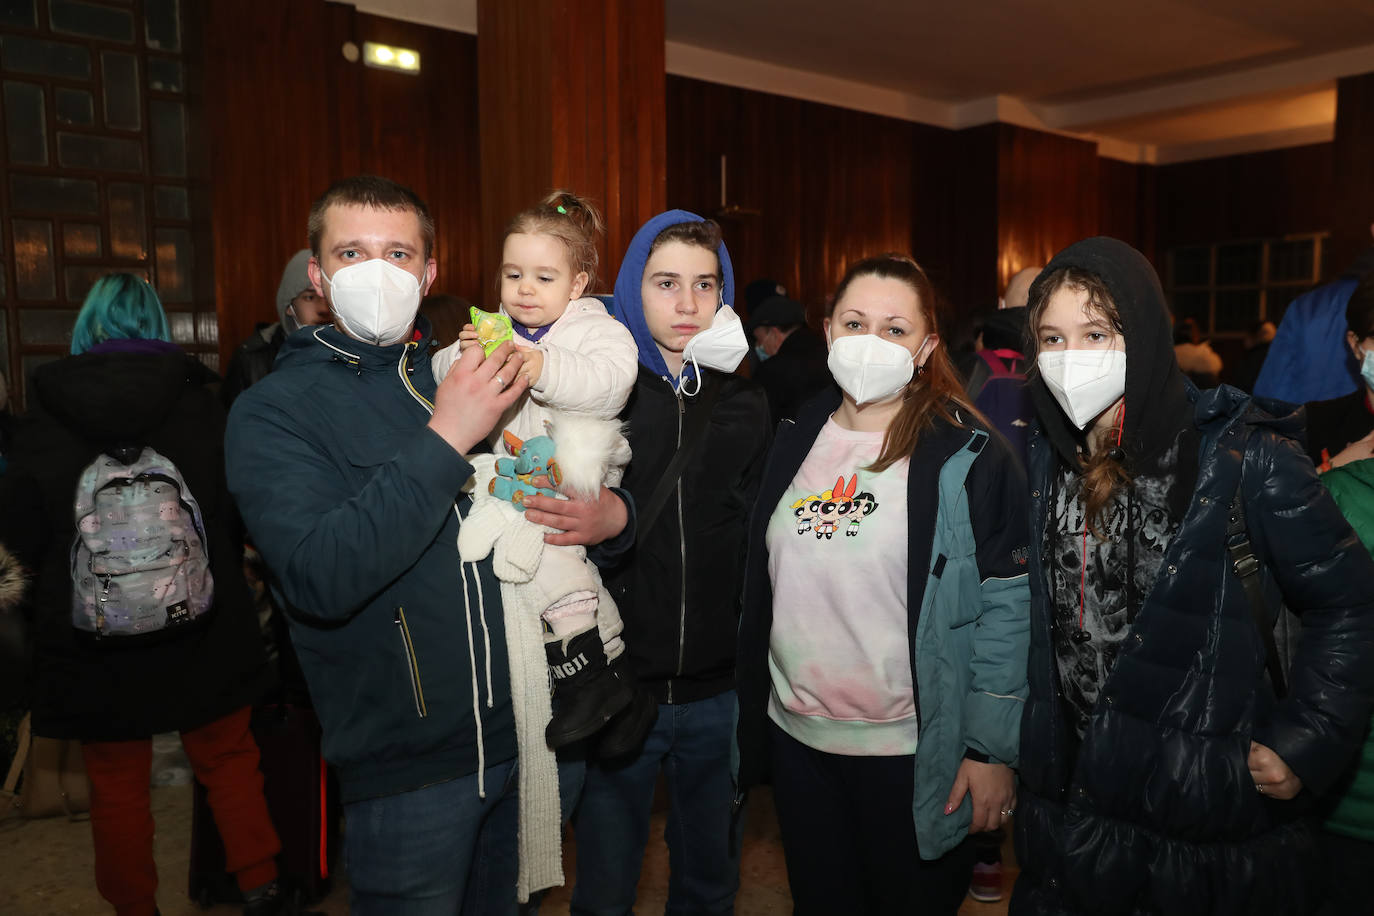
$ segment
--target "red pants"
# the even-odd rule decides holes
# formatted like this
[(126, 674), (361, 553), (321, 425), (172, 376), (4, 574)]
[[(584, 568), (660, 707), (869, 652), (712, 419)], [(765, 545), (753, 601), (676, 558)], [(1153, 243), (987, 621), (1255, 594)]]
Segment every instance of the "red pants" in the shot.
[[(153, 853), (154, 824), (151, 811), (150, 784), (152, 755), (151, 739), (83, 743), (83, 755), (91, 786), (91, 815), (97, 888), (120, 916), (152, 916), (156, 909), (157, 876)], [(225, 847), (227, 870), (234, 874), (241, 890), (252, 889), (272, 881), (278, 874), (274, 858), (281, 848), (265, 803), (258, 748), (249, 730), (250, 708), (245, 708), (180, 736), (196, 778), (206, 787), (208, 800)]]

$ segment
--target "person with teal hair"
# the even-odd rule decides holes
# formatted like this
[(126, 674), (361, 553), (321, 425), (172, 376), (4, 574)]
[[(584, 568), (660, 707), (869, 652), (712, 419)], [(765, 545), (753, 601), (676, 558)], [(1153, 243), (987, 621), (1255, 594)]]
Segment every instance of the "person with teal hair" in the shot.
[(108, 340), (154, 340), (170, 343), (170, 334), (166, 315), (156, 291), (142, 277), (127, 273), (110, 273), (98, 279), (89, 292), (77, 317), (72, 337), (71, 354), (79, 355)]
[[(45, 363), (34, 372), (28, 392), (28, 413), (15, 432), (0, 485), (0, 540), (31, 575), (25, 602), (33, 636), (24, 685), (34, 736), (78, 741), (91, 786), (90, 822), (97, 891), (120, 915), (149, 916), (158, 910), (150, 779), (152, 735), (179, 731), (192, 769), (203, 786), (248, 916), (276, 916), (299, 908), (279, 879), (275, 858), (281, 848), (263, 793), (258, 750), (249, 727), (251, 710), (273, 682), (242, 570), (242, 545), (222, 461), (226, 417), (215, 389), (217, 375), (169, 339), (167, 318), (155, 290), (139, 276), (118, 272), (97, 280), (75, 321), (70, 356)], [(192, 505), (212, 593), (210, 609), (192, 623), (170, 627), (175, 612), (186, 612), (186, 602), (166, 608), (169, 626), (134, 637), (108, 637), (101, 643), (73, 624), (73, 602), (85, 600), (73, 577), (72, 556), (78, 528), (74, 495), (88, 468), (113, 460), (133, 467), (152, 453), (176, 471), (169, 479), (182, 505)], [(140, 640), (111, 648), (114, 639)], [(176, 514), (170, 498), (159, 507)]]

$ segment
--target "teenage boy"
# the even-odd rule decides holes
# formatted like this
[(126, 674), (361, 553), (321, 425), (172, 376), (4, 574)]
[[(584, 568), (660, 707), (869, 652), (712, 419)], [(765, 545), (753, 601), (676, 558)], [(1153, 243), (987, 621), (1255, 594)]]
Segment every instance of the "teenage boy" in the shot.
[(605, 575), (624, 620), (628, 653), (640, 681), (658, 699), (658, 718), (641, 751), (627, 758), (589, 763), (583, 795), (574, 821), (577, 837), (577, 880), (572, 899), (572, 914), (630, 914), (649, 831), (650, 808), (659, 771), (666, 771), (670, 808), (667, 834), (670, 854), (668, 912), (731, 913), (739, 881), (738, 845), (731, 821), (732, 784), (730, 762), (735, 703), (734, 658), (747, 526), (771, 433), (765, 394), (756, 385), (729, 373), (735, 366), (719, 355), (737, 348), (734, 363), (749, 349), (738, 321), (717, 309), (734, 301), (734, 277), (718, 224), (676, 209), (653, 218), (640, 229), (628, 248), (615, 287), (613, 313), (629, 327), (639, 347), (639, 375), (624, 416), (633, 453), (622, 484), (633, 495), (638, 515), (637, 544)]

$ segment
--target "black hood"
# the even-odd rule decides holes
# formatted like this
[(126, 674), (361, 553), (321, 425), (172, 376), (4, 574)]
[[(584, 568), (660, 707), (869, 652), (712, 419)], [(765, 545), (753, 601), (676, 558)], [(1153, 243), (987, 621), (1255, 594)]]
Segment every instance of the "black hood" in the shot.
[(162, 424), (187, 385), (204, 385), (215, 378), (214, 374), (189, 354), (87, 353), (42, 365), (35, 374), (35, 390), (41, 407), (74, 433), (104, 451), (119, 445), (142, 444), (146, 436)]
[[(1173, 346), (1171, 322), (1157, 274), (1147, 259), (1128, 244), (1108, 237), (1095, 237), (1072, 244), (1054, 257), (1032, 285), (1031, 302), (1038, 301), (1041, 286), (1052, 273), (1067, 266), (1091, 273), (1103, 280), (1120, 314), (1126, 351), (1125, 417), (1122, 444), (1127, 470), (1133, 473), (1149, 470), (1155, 458), (1172, 445), (1179, 430), (1189, 423), (1193, 410), (1187, 395), (1185, 378), (1178, 367)], [(1081, 469), (1077, 451), (1086, 438), (1068, 419), (1037, 372), (1030, 383), (1031, 395), (1045, 435), (1070, 467)]]

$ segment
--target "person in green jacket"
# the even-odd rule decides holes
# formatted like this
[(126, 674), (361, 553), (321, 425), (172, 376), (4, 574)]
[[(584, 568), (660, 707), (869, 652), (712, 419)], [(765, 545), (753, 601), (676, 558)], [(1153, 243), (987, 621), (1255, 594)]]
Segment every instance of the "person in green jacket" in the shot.
[[(1374, 723), (1373, 719), (1360, 753), (1350, 768), (1348, 784), (1340, 794), (1324, 824), (1321, 838), (1326, 874), (1327, 899), (1321, 912), (1324, 916), (1362, 912), (1369, 905), (1365, 880), (1374, 869)], [(1362, 459), (1322, 473), (1322, 480), (1365, 548), (1374, 556), (1374, 459)]]

